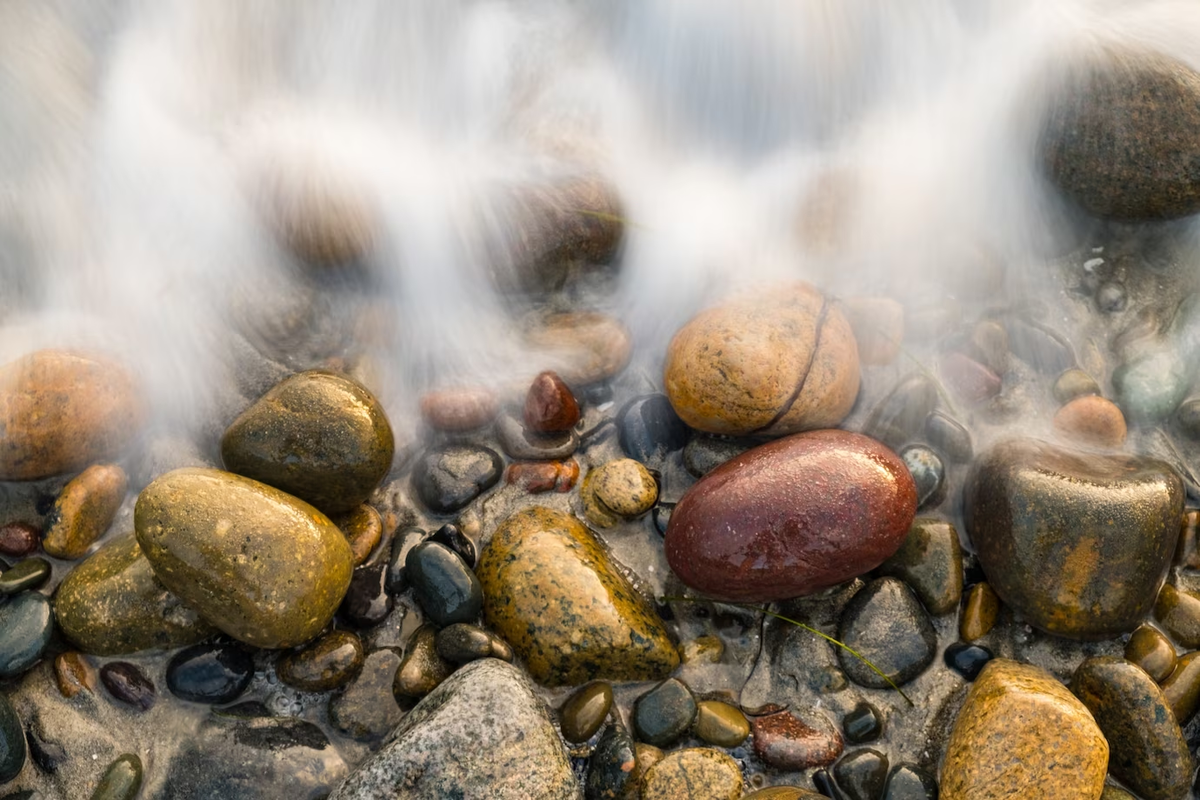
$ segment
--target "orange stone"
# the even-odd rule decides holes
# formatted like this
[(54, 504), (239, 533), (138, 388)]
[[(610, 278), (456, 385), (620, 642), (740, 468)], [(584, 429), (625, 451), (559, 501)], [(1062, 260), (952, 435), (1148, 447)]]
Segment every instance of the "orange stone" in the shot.
[(1053, 422), (1055, 430), (1064, 438), (1082, 444), (1108, 448), (1119, 448), (1124, 444), (1127, 434), (1126, 420), (1116, 404), (1102, 397), (1092, 395), (1075, 398), (1060, 408), (1055, 415)]

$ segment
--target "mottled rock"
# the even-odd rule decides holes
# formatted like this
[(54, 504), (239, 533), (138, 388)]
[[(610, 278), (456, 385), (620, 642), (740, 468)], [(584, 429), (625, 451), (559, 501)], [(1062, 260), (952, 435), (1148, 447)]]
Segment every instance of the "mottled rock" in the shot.
[(575, 800), (581, 796), (566, 753), (545, 707), (519, 669), (503, 662), (487, 658), (467, 665), (450, 677), (407, 714), (379, 751), (362, 763), (330, 796), (330, 800), (401, 795), (415, 800), (483, 796), (504, 800)]
[[(907, 585), (894, 578), (880, 578), (868, 584), (853, 597), (843, 610), (838, 629), (838, 639), (873, 664), (895, 683), (902, 684), (916, 677), (931, 663), (936, 654), (937, 636), (926, 612)], [(837, 655), (842, 668), (850, 679), (862, 686), (884, 688), (890, 686), (880, 675), (842, 648), (837, 648)]]
[(121, 454), (138, 433), (145, 416), (144, 405), (133, 375), (122, 365), (103, 357), (43, 349), (0, 367), (0, 429), (6, 432), (0, 439), (0, 480), (31, 480), (75, 471), (98, 461), (112, 460)]
[(0, 678), (10, 678), (22, 674), (40, 660), (50, 641), (54, 626), (54, 616), (50, 603), (45, 596), (36, 592), (23, 592), (0, 606)]
[(585, 475), (580, 492), (586, 518), (594, 525), (605, 528), (619, 524), (626, 519), (632, 519), (648, 511), (658, 499), (658, 486), (652, 474), (639, 462), (632, 459), (616, 459), (591, 470)]
[(91, 466), (67, 484), (57, 499), (49, 516), (46, 534), (42, 544), (44, 551), (53, 556), (69, 560), (81, 558), (93, 543), (102, 537), (112, 522), (125, 496), (128, 481), (124, 472), (118, 465), (107, 464)]
[(359, 637), (351, 632), (343, 630), (332, 630), (298, 650), (284, 654), (275, 665), (276, 674), (283, 683), (301, 690), (313, 692), (325, 691), (343, 686), (350, 682), (361, 670), (364, 658), (364, 647)]
[(337, 729), (354, 738), (362, 740), (376, 740), (386, 735), (401, 721), (403, 714), (393, 692), (394, 679), (401, 663), (401, 656), (393, 649), (383, 648), (366, 654), (361, 671), (345, 691), (330, 699), (329, 710), (330, 720)]
[(1106, 638), (1134, 629), (1146, 616), (1173, 554), (1181, 520), (1183, 496), (1181, 479), (1168, 464), (1145, 457), (1075, 453), (1032, 440), (1012, 440), (997, 445), (978, 459), (964, 489), (964, 516), (981, 564), (994, 591), (1008, 605), (1039, 629), (1071, 638)]
[(798, 283), (726, 303), (698, 314), (677, 332), (669, 345), (664, 368), (664, 386), (674, 408), (684, 422), (700, 431), (729, 435), (759, 434), (776, 436), (837, 425), (850, 411), (859, 389), (859, 360), (854, 335), (841, 309), (808, 284)]
[(267, 484), (304, 500), (329, 515), (347, 512), (364, 502), (390, 470), (395, 447), (392, 429), (381, 405), (367, 389), (344, 375), (314, 369), (288, 377), (256, 401), (231, 424), (221, 439), (221, 455), (227, 470)]
[(427, 695), (454, 672), (454, 666), (440, 657), (436, 649), (436, 628), (431, 625), (423, 625), (414, 632), (407, 642), (402, 660), (394, 676), (393, 693), (398, 700), (418, 699)]
[(505, 483), (511, 485), (515, 485), (531, 494), (553, 491), (560, 493), (569, 492), (577, 483), (580, 471), (579, 463), (572, 458), (564, 461), (518, 462), (510, 464), (505, 470)]
[(270, 486), (215, 469), (180, 469), (160, 477), (141, 492), (134, 511), (137, 538), (159, 581), (210, 623), (236, 639), (258, 647), (275, 648), (294, 646), (315, 637), (329, 622), (350, 585), (352, 554), (344, 535), (316, 509)]
[(959, 624), (960, 637), (967, 642), (972, 642), (987, 634), (995, 624), (1000, 608), (1000, 600), (987, 582), (981, 582), (973, 586), (969, 592), (966, 604), (960, 617)]
[(916, 492), (910, 474), (895, 454), (874, 440), (846, 431), (832, 430), (797, 434), (750, 450), (706, 475), (683, 496), (672, 514), (665, 538), (665, 553), (672, 570), (685, 584), (714, 598), (743, 602), (775, 601), (810, 594), (869, 571), (891, 556), (902, 544), (916, 512)]
[(218, 643), (194, 645), (181, 650), (172, 657), (166, 668), (166, 679), (168, 690), (177, 697), (192, 702), (221, 705), (233, 702), (246, 690), (255, 672), (253, 658), (248, 651), (239, 645)]
[(736, 800), (742, 796), (743, 782), (740, 767), (731, 757), (719, 751), (705, 748), (690, 748), (672, 752), (648, 769), (642, 781), (641, 800), (671, 800), (685, 796), (691, 800)]
[(1134, 631), (1126, 645), (1124, 652), (1125, 659), (1141, 667), (1157, 682), (1161, 683), (1174, 671), (1177, 661), (1177, 656), (1174, 647), (1159, 630), (1150, 625), (1143, 624)]
[(630, 332), (621, 322), (610, 316), (596, 312), (562, 312), (546, 316), (526, 332), (526, 339), (530, 345), (546, 352), (548, 357), (559, 364), (557, 371), (564, 381), (570, 385), (580, 387), (599, 382), (616, 375), (628, 364), (632, 351), (632, 338)]
[(958, 534), (952, 523), (930, 518), (918, 518), (913, 522), (901, 548), (875, 570), (879, 575), (900, 578), (912, 589), (931, 614), (940, 616), (958, 608), (963, 589), (962, 552)]
[(536, 433), (559, 433), (571, 430), (580, 419), (580, 407), (570, 388), (554, 371), (544, 371), (536, 376), (527, 393), (523, 409), (523, 420), (527, 429)]
[(628, 457), (647, 464), (660, 463), (669, 453), (677, 451), (688, 443), (690, 431), (671, 406), (669, 399), (664, 394), (652, 394), (634, 398), (624, 405), (616, 416), (619, 442), (623, 451)]
[(782, 711), (764, 716), (754, 717), (751, 721), (754, 748), (759, 757), (770, 767), (787, 771), (794, 771), (831, 765), (841, 754), (844, 746), (841, 734), (820, 712), (814, 712), (803, 719), (791, 711)]
[(494, 393), (485, 388), (465, 387), (428, 392), (420, 398), (420, 413), (425, 423), (435, 430), (450, 432), (460, 432), (474, 430), (491, 422), (495, 417), (499, 409), (499, 403)]
[(1048, 673), (1037, 667), (997, 658), (984, 668), (961, 706), (947, 745), (941, 773), (941, 800), (986, 800), (1034, 795), (1049, 800), (1078, 800), (1082, 798), (1098, 798), (1104, 783), (1109, 754), (1108, 744), (1088, 709)]
[(613, 704), (613, 691), (610, 683), (603, 681), (596, 681), (579, 688), (568, 697), (559, 711), (560, 728), (564, 739), (570, 743), (582, 743), (590, 739), (602, 726)]
[(413, 485), (417, 496), (426, 507), (438, 514), (449, 514), (459, 511), (497, 483), (502, 474), (503, 462), (499, 455), (488, 448), (471, 445), (447, 445), (426, 451), (413, 467)]
[(1110, 753), (1108, 771), (1146, 800), (1180, 800), (1187, 797), (1193, 766), (1190, 754), (1170, 705), (1159, 688), (1144, 670), (1119, 657), (1090, 657), (1076, 669), (1070, 685), (1071, 690), (1090, 711), (1108, 743)]
[(1080, 444), (1105, 448), (1119, 448), (1124, 444), (1127, 434), (1126, 422), (1118, 406), (1105, 398), (1096, 396), (1084, 396), (1072, 400), (1060, 408), (1053, 418), (1054, 429), (1066, 439)]

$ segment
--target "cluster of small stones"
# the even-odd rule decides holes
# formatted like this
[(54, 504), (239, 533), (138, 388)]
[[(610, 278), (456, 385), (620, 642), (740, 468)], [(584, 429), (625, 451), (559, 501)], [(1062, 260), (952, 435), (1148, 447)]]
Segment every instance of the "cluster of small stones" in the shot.
[[(1141, 298), (1138, 270), (1099, 250), (1054, 266), (1071, 283), (1069, 334), (1044, 326), (1032, 310), (967, 316), (952, 307), (906, 308), (886, 297), (836, 299), (802, 282), (736, 298), (700, 313), (679, 330), (667, 349), (659, 386), (626, 371), (633, 345), (621, 322), (599, 311), (556, 311), (530, 330), (530, 341), (555, 352), (555, 367), (515, 387), (445, 386), (420, 397), (421, 437), (398, 454), (392, 424), (370, 389), (332, 363), (279, 376), (199, 449), (161, 469), (140, 435), (148, 416), (134, 374), (98, 353), (38, 350), (0, 368), (0, 778), (4, 799), (366, 797), (974, 799), (1021, 797), (1180, 800), (1193, 791), (1200, 708), (1200, 513), (1190, 452), (1200, 435), (1200, 400), (1191, 400), (1199, 318), (1194, 285)], [(1160, 161), (1160, 179), (1092, 181), (1106, 116), (1152, 116), (1147, 136), (1199, 128), (1200, 77), (1155, 57), (1122, 56), (1115, 74), (1098, 68), (1074, 94), (1102, 105), (1064, 104), (1046, 145), (1049, 176), (1087, 212), (1120, 219), (1158, 219), (1196, 212), (1200, 188), (1177, 180), (1169, 154), (1134, 131), (1121, 153)], [(355, 258), (371, 245), (371, 214), (331, 189), (287, 208), (324, 224), (272, 216), (285, 245), (320, 269)], [(615, 247), (611, 226), (592, 226), (557, 210), (539, 231), (567, 229), (569, 241), (529, 246), (519, 284), (551, 270), (545, 289), (560, 289), (566, 260), (610, 258)], [(908, 372), (900, 343), (924, 366)]]

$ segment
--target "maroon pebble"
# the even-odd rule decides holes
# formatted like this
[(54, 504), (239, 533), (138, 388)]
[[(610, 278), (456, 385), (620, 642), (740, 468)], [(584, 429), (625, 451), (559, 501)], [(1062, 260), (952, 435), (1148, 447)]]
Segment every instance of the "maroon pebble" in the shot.
[(580, 419), (579, 405), (567, 384), (554, 371), (546, 371), (539, 374), (534, 380), (527, 394), (523, 414), (525, 425), (530, 431), (544, 433), (564, 432), (571, 430)]
[(831, 722), (815, 713), (811, 720), (812, 726), (788, 710), (766, 716), (753, 718), (751, 724), (755, 751), (767, 765), (777, 769), (792, 771), (828, 766), (838, 759), (845, 746), (841, 734)]
[(673, 511), (665, 536), (665, 553), (671, 569), (688, 586), (716, 599), (740, 602), (770, 602), (807, 595), (864, 574), (890, 557), (904, 541), (916, 512), (916, 489), (911, 475), (897, 455), (881, 443), (864, 435), (838, 430), (822, 430), (796, 434), (746, 451), (706, 475), (685, 494)]
[(40, 538), (40, 531), (35, 527), (26, 523), (15, 522), (0, 527), (0, 554), (17, 557), (28, 555), (37, 549)]

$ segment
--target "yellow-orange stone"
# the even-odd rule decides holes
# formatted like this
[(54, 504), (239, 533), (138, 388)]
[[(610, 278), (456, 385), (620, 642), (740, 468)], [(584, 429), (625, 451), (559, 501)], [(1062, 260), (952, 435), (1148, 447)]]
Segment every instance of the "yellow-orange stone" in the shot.
[(1101, 447), (1117, 448), (1124, 444), (1127, 434), (1127, 425), (1120, 408), (1112, 402), (1102, 397), (1091, 395), (1076, 398), (1062, 406), (1055, 415), (1053, 422), (1056, 431), (1065, 438), (1083, 444)]
[(1043, 800), (1098, 800), (1103, 791), (1109, 756), (1109, 746), (1088, 709), (1060, 682), (1039, 667), (999, 658), (988, 663), (968, 693), (952, 730), (942, 767), (941, 800), (1006, 800), (1019, 797), (1037, 797)]

